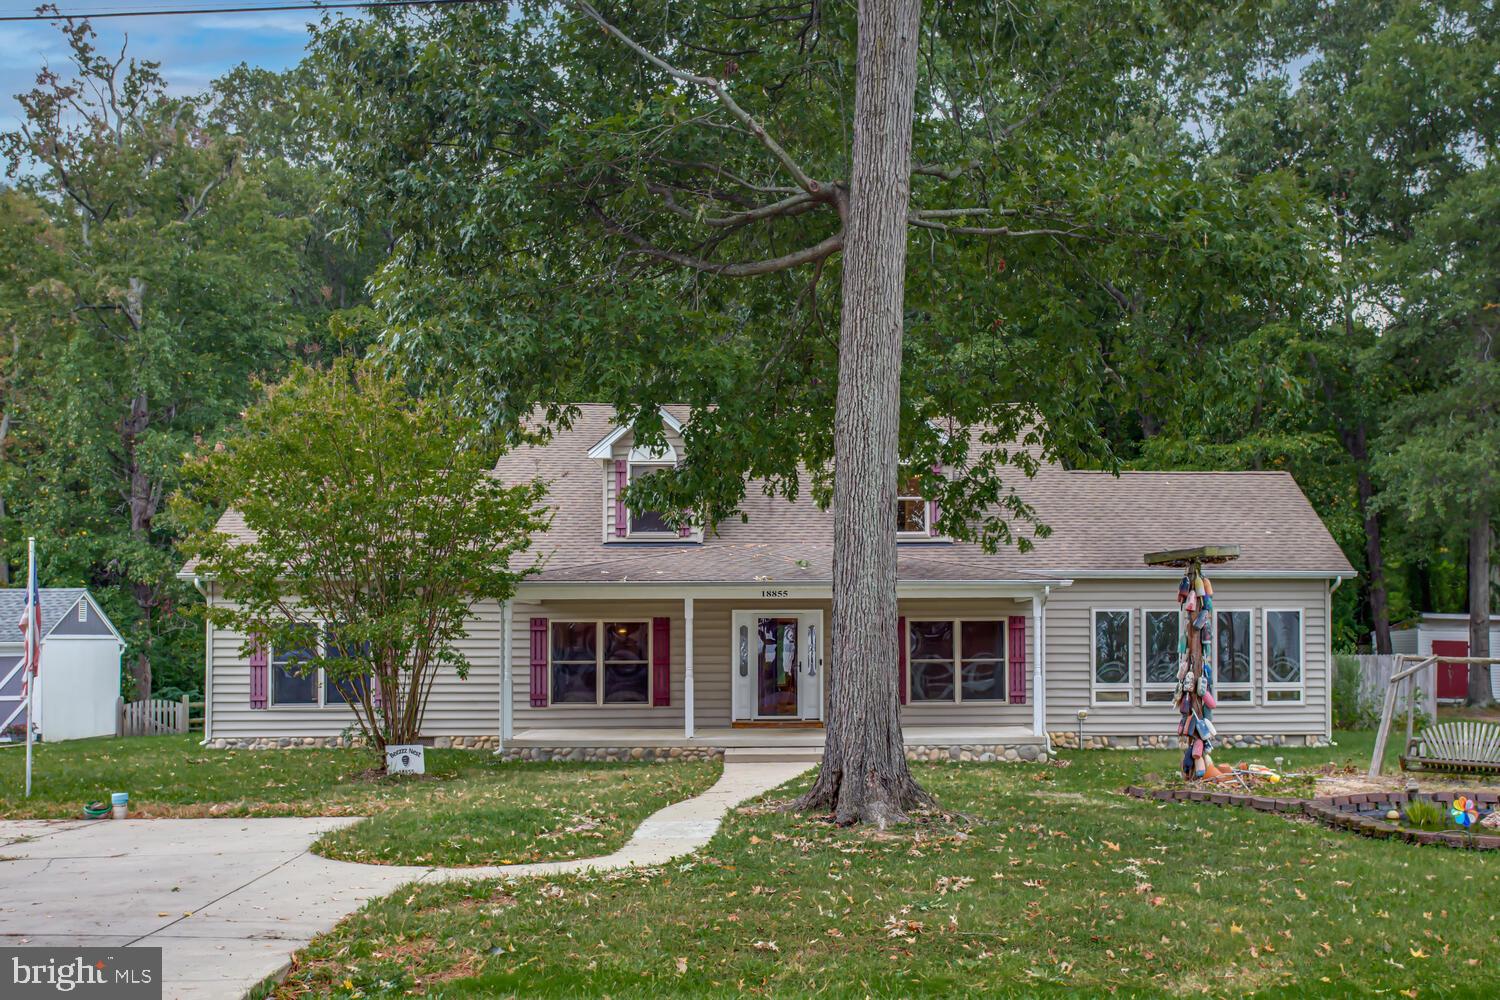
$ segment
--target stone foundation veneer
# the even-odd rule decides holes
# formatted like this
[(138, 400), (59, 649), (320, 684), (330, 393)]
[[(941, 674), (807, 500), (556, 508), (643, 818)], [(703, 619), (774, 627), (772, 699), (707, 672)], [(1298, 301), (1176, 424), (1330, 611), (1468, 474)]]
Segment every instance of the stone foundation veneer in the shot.
[[(500, 753), (503, 761), (571, 761), (612, 762), (723, 759), (725, 748), (708, 746), (670, 747), (574, 747), (507, 747)], [(1034, 743), (1020, 744), (967, 744), (911, 745), (906, 747), (906, 756), (912, 761), (1009, 762), (1045, 762), (1049, 756), (1046, 746)], [(206, 745), (211, 748), (259, 750), (313, 748), (346, 748), (364, 745), (361, 739), (342, 736), (326, 737), (287, 737), (215, 738)], [(483, 736), (432, 738), (430, 745), (439, 749), (497, 749), (497, 737)]]
[[(1319, 747), (1331, 745), (1326, 738), (1318, 735), (1254, 734), (1229, 735), (1220, 733), (1215, 739), (1217, 749), (1237, 749), (1283, 747)], [(1182, 749), (1181, 737), (1175, 734), (1165, 735), (1125, 736), (1096, 735), (1085, 732), (1083, 741), (1085, 750), (1106, 749), (1134, 750), (1139, 749)], [(1079, 736), (1076, 731), (1052, 731), (1049, 736), (1053, 746), (1059, 749), (1077, 749)]]

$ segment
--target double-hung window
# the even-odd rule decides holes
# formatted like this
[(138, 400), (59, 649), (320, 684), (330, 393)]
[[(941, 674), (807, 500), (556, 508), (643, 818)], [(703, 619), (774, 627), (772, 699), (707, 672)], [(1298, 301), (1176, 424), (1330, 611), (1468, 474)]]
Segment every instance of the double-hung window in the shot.
[(1005, 645), (1006, 635), (1003, 622), (999, 620), (913, 620), (908, 622), (908, 699), (910, 703), (1004, 701), (1006, 697)]
[(1129, 704), (1132, 700), (1133, 671), (1132, 654), (1133, 635), (1132, 612), (1127, 609), (1095, 609), (1092, 613), (1091, 678), (1092, 701), (1098, 704)]
[(897, 507), (896, 514), (898, 535), (927, 537), (929, 533), (929, 525), (930, 503), (921, 496), (919, 478), (915, 476), (904, 477), (898, 486)]
[[(653, 510), (629, 510), (628, 515), (628, 535), (633, 536), (669, 536), (676, 537), (676, 531), (670, 527), (665, 517), (661, 512)], [(632, 461), (629, 466), (628, 479), (632, 485), (638, 480), (660, 471), (670, 471), (674, 466), (670, 463)]]
[(553, 620), (550, 637), (553, 704), (651, 704), (650, 630), (648, 621), (559, 621)]
[(1219, 703), (1253, 703), (1253, 643), (1252, 628), (1253, 616), (1249, 610), (1226, 610), (1216, 610), (1213, 658), (1215, 666), (1215, 696)]
[(1303, 615), (1301, 609), (1264, 609), (1265, 673), (1265, 702), (1301, 702), (1303, 698), (1304, 668)]
[(337, 707), (359, 700), (369, 681), (367, 676), (339, 679), (322, 667), (304, 672), (300, 665), (319, 656), (326, 660), (364, 658), (365, 650), (341, 639), (334, 628), (319, 629), (310, 624), (297, 628), (297, 640), (285, 648), (276, 648), (271, 651), (271, 703), (278, 706)]
[(1146, 703), (1172, 702), (1177, 685), (1181, 658), (1180, 652), (1181, 614), (1180, 610), (1157, 610), (1147, 609), (1143, 613), (1144, 647), (1144, 698)]

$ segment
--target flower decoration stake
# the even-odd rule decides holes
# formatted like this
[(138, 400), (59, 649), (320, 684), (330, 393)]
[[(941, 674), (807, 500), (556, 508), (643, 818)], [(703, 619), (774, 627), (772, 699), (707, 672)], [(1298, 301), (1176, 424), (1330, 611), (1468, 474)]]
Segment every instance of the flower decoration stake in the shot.
[(1451, 817), (1456, 824), (1466, 830), (1470, 829), (1478, 820), (1478, 810), (1476, 801), (1465, 796), (1458, 796), (1451, 802), (1450, 813)]

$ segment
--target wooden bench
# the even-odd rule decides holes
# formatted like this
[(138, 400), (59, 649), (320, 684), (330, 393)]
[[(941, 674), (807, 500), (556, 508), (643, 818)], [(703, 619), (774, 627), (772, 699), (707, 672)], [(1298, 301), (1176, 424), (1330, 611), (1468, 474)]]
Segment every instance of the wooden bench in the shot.
[(1400, 758), (1401, 767), (1410, 770), (1438, 770), (1500, 772), (1500, 724), (1469, 721), (1436, 723), (1409, 740), (1405, 755)]

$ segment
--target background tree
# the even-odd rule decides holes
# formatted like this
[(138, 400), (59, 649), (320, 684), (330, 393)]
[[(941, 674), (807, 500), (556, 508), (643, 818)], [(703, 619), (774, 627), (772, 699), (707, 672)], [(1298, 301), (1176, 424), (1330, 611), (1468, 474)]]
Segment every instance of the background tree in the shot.
[[(183, 455), (236, 419), (260, 374), (273, 376), (294, 358), (362, 350), (371, 338), (360, 312), (368, 257), (335, 248), (316, 206), (323, 200), (328, 169), (307, 131), (292, 126), (295, 103), (308, 75), (237, 71), (204, 97), (173, 97), (154, 63), (98, 51), (87, 21), (59, 20), (69, 60), (66, 71), (43, 66), (34, 89), (20, 96), (22, 122), (0, 142), (16, 188), (5, 193), (0, 228), (0, 320), (9, 349), (0, 422), (0, 530), (5, 531), (0, 566), (24, 559), (24, 536), (38, 535), (44, 583), (92, 586), (128, 641), (126, 660), (135, 697), (202, 690), (202, 635), (175, 609), (198, 596), (174, 578), (179, 565), (162, 500), (175, 488)], [(347, 306), (344, 323), (330, 323)]]
[[(394, 251), (373, 281), (392, 352), (422, 384), (465, 394), (502, 426), (543, 402), (554, 420), (569, 418), (557, 386), (614, 402), (646, 442), (659, 438), (658, 403), (692, 404), (684, 465), (631, 487), (630, 502), (687, 512), (707, 526), (737, 514), (748, 483), (773, 494), (833, 500), (858, 483), (861, 524), (839, 522), (840, 560), (852, 555), (850, 531), (873, 531), (868, 590), (837, 586), (833, 689), (869, 691), (867, 710), (895, 718), (894, 542), (884, 533), (900, 463), (940, 505), (943, 529), (955, 538), (1025, 545), (1040, 525), (1015, 488), (1043, 457), (1108, 463), (1093, 416), (1143, 338), (1172, 337), (1165, 360), (1179, 367), (1241, 288), (1293, 285), (1309, 264), (1298, 192), (1274, 173), (1239, 187), (1193, 165), (1158, 84), (1187, 25), (1147, 3), (935, 6), (918, 25), (909, 177), (862, 193), (860, 182), (859, 27), (853, 5), (684, 4), (658, 1), (615, 10), (531, 2), (430, 14), (379, 11), (369, 20), (325, 23), (313, 51), (323, 76), (343, 83), (324, 108), (353, 226), (389, 219)], [(854, 198), (906, 198), (902, 344), (859, 340), (868, 318), (888, 306), (897, 275), (883, 271), (878, 295), (851, 316)], [(892, 818), (915, 797), (884, 738), (895, 724), (878, 720), (844, 751), (864, 754), (858, 765), (832, 757), (826, 784), (809, 801), (833, 804), (840, 820)], [(888, 408), (900, 439), (884, 443), (885, 421), (864, 427), (836, 419), (846, 388)], [(866, 353), (872, 367), (899, 361), (900, 397), (887, 394), (844, 363)], [(872, 432), (871, 450), (846, 452), (868, 470), (842, 460), (841, 434)], [(844, 791), (840, 776), (874, 764), (877, 775)], [(884, 236), (880, 253), (899, 256), (901, 246)], [(831, 715), (829, 747), (841, 741)]]
[[(547, 524), (544, 486), (538, 482), (506, 487), (491, 475), (497, 452), (478, 420), (460, 413), (449, 400), (413, 397), (380, 367), (344, 358), (325, 370), (301, 368), (248, 411), (236, 431), (189, 467), (195, 500), (182, 496), (174, 507), (180, 522), (196, 526), (182, 545), (198, 572), (222, 589), (224, 600), (205, 609), (214, 626), (235, 630), (271, 648), (308, 651), (297, 663), (304, 674), (322, 669), (351, 706), (365, 738), (376, 748), (417, 742), (432, 684), (444, 669), (466, 678), (469, 665), (459, 645), (477, 600), (506, 600), (530, 569), (516, 564)], [(255, 537), (249, 544), (215, 529), (214, 514), (231, 506)]]

